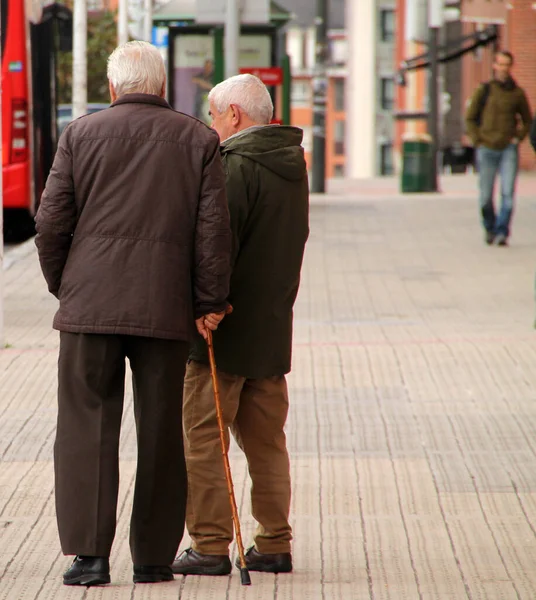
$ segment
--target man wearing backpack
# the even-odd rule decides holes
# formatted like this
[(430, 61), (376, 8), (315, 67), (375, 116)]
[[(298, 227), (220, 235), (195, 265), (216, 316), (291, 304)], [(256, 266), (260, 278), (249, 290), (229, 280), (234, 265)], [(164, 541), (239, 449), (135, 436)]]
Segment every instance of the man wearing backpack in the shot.
[[(507, 246), (513, 209), (515, 182), (518, 170), (518, 145), (528, 133), (531, 123), (531, 112), (527, 97), (523, 89), (516, 84), (510, 73), (513, 65), (513, 55), (506, 51), (500, 51), (495, 54), (493, 67), (494, 79), (479, 86), (471, 99), (466, 115), (466, 127), (476, 149), (479, 173), (480, 205), (486, 243), (490, 245), (494, 242), (500, 246)], [(501, 178), (501, 207), (497, 216), (493, 200), (493, 192), (497, 171)]]

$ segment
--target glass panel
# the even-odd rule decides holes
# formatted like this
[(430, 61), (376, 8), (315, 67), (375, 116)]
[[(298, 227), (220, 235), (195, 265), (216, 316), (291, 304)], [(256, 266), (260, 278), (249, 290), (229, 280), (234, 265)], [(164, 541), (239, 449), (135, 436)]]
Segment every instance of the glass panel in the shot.
[(308, 108), (312, 106), (312, 90), (310, 80), (293, 79), (291, 87), (291, 103), (293, 108)]
[(337, 165), (334, 165), (334, 169), (333, 174), (334, 178), (343, 178), (345, 174), (344, 171), (344, 165), (339, 164), (335, 164)]
[(380, 11), (381, 39), (382, 42), (393, 42), (395, 38), (395, 11), (390, 9), (384, 9)]
[(344, 98), (345, 94), (345, 78), (335, 78), (334, 81), (334, 107), (335, 111), (344, 111), (345, 107), (345, 102)]
[(339, 156), (344, 155), (345, 151), (345, 121), (341, 120), (337, 120), (334, 124), (334, 153)]
[(382, 175), (389, 175), (393, 174), (394, 170), (393, 165), (393, 160), (392, 143), (388, 142), (381, 145), (381, 163), (380, 167)]
[(389, 77), (390, 78), (381, 78), (381, 106), (383, 110), (392, 110), (394, 105), (394, 83), (393, 79)]

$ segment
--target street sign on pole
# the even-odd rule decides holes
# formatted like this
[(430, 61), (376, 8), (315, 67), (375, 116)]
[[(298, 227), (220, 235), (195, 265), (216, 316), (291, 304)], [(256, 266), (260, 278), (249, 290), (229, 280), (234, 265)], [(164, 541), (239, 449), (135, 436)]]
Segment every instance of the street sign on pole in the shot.
[[(240, 17), (240, 22), (246, 24), (265, 24), (269, 22), (270, 18), (270, 4), (269, 0), (237, 0)], [(227, 0), (197, 0), (196, 6), (195, 17), (197, 23), (219, 24), (226, 22), (226, 14)]]
[(326, 66), (328, 53), (327, 34), (328, 0), (316, 0), (315, 8), (316, 12), (316, 33), (315, 62), (312, 81), (313, 91), (313, 157), (312, 184), (311, 188), (314, 193), (325, 193), (325, 152), (326, 144), (325, 137), (326, 133), (325, 129), (328, 83)]
[(439, 108), (438, 85), (438, 61), (439, 31), (443, 23), (443, 0), (430, 0), (428, 16), (429, 30), (429, 38), (428, 51), (430, 59), (430, 64), (428, 88), (428, 132), (431, 137), (431, 147), (432, 157), (430, 178), (432, 182), (432, 191), (438, 191), (437, 163), (439, 146)]

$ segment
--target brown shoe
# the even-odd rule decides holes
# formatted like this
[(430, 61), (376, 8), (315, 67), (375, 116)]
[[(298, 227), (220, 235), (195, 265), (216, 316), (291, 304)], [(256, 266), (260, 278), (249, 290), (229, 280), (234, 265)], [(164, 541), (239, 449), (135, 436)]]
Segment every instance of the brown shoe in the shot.
[(179, 555), (173, 563), (171, 568), (174, 574), (191, 575), (209, 575), (213, 576), (224, 575), (230, 575), (232, 566), (228, 555), (206, 555), (198, 553), (191, 548), (188, 548)]
[[(291, 572), (293, 568), (292, 563), (292, 557), (291, 553), (265, 554), (259, 553), (253, 545), (247, 551), (245, 555), (245, 559), (248, 570), (255, 571), (273, 573), (286, 573)], [(238, 556), (235, 562), (236, 567), (240, 569), (240, 560)]]

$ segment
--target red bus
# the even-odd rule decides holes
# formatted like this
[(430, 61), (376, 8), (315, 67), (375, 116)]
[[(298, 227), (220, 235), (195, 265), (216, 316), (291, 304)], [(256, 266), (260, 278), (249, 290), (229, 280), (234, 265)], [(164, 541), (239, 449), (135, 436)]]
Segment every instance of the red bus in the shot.
[(56, 145), (56, 83), (55, 58), (57, 49), (67, 49), (72, 40), (72, 20), (70, 11), (62, 5), (54, 4), (39, 9), (39, 14), (32, 15), (37, 22), (31, 23), (26, 12), (26, 6), (36, 7), (37, 3), (24, 0), (0, 0), (1, 20), (2, 100), (2, 161), (3, 195), (5, 230), (18, 234), (30, 233), (33, 228), (33, 219), (45, 181), (53, 161)]

